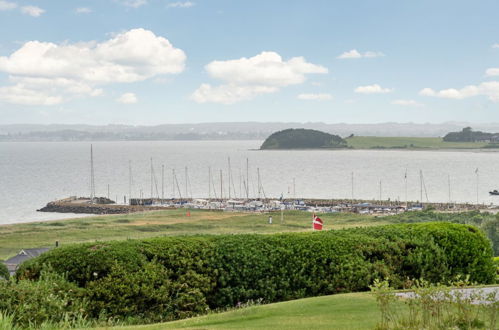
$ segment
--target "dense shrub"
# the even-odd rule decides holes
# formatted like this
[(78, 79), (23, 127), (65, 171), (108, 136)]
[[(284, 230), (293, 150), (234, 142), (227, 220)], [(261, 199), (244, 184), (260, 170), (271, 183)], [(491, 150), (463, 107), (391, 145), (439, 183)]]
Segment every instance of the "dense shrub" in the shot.
[(0, 260), (0, 280), (3, 279), (8, 280), (10, 276), (7, 266), (2, 262)]
[(13, 281), (0, 281), (0, 312), (4, 315), (8, 315), (13, 323), (24, 328), (29, 326), (38, 327), (48, 321), (53, 323), (66, 322), (73, 322), (84, 318), (87, 314), (87, 304), (83, 294), (85, 290), (67, 281), (64, 276), (48, 270), (44, 267), (40, 272), (40, 278), (36, 281), (27, 280)]
[(475, 227), (445, 223), (424, 223), (426, 224), (394, 225), (311, 233), (294, 233), (271, 235), (236, 235), (169, 237), (141, 240), (76, 245), (52, 250), (35, 259), (24, 264), (18, 274), (18, 278), (37, 279), (44, 264), (51, 264), (55, 271), (68, 274), (68, 279), (83, 289), (92, 306), (90, 312), (93, 318), (103, 314), (114, 317), (138, 317), (150, 320), (167, 320), (186, 317), (212, 309), (228, 307), (252, 300), (270, 302), (343, 292), (365, 290), (378, 278), (389, 278), (394, 285), (400, 286), (409, 278), (423, 278), (435, 282), (449, 280), (459, 275), (470, 275), (470, 280), (490, 284), (495, 278), (490, 242)]
[(433, 210), (427, 209), (429, 210), (414, 212), (406, 212), (396, 215), (381, 218), (386, 222), (386, 221), (394, 223), (408, 223), (431, 222), (437, 221), (440, 222), (447, 222), (472, 225), (482, 230), (491, 241), (494, 253), (495, 256), (499, 256), (499, 214), (494, 214), (486, 212), (474, 211), (455, 213), (434, 212)]

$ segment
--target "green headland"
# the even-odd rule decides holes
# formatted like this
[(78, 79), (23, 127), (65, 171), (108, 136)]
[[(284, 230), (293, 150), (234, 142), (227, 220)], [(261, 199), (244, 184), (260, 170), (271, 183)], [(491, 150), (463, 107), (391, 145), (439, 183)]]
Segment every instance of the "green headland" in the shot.
[(426, 150), (465, 149), (492, 149), (499, 148), (499, 134), (479, 132), (468, 127), (459, 132), (450, 132), (443, 137), (391, 137), (369, 136), (357, 136), (351, 135), (342, 139), (340, 136), (310, 129), (289, 129), (277, 132), (269, 136), (261, 146), (260, 150), (277, 149), (376, 149)]

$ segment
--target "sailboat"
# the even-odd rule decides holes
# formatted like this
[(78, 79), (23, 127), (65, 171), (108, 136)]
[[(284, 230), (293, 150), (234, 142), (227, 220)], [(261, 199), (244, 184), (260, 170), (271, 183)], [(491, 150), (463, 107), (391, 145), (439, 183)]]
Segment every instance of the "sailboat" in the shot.
[(488, 193), (491, 195), (499, 195), (499, 191), (497, 190), (493, 190)]

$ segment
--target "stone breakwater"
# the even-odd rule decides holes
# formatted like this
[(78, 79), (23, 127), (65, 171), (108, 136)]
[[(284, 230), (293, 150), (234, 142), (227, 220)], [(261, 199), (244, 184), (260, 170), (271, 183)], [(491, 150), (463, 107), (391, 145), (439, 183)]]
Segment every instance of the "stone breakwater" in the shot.
[(76, 202), (60, 201), (53, 201), (55, 202), (50, 202), (44, 207), (36, 211), (43, 212), (72, 213), (83, 214), (122, 214), (155, 210), (160, 210), (165, 209), (165, 207), (143, 206), (118, 205), (108, 204), (92, 204), (83, 202), (81, 203)]

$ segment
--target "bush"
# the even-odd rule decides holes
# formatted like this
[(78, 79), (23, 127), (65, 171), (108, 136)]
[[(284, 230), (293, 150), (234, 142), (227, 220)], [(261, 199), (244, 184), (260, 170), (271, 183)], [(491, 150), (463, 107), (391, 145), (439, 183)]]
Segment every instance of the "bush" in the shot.
[(4, 278), (2, 279), (8, 280), (10, 276), (7, 266), (2, 262), (0, 260), (0, 279)]
[(490, 244), (482, 232), (471, 226), (443, 223), (406, 224), (310, 233), (294, 233), (271, 235), (235, 235), (172, 237), (93, 244), (80, 244), (52, 250), (33, 260), (26, 262), (17, 273), (19, 278), (37, 279), (44, 264), (51, 264), (58, 273), (68, 273), (68, 279), (84, 289), (86, 298), (91, 302), (90, 314), (96, 319), (101, 313), (115, 318), (138, 317), (151, 321), (183, 318), (213, 309), (229, 307), (250, 301), (273, 302), (335, 293), (367, 290), (376, 278), (389, 278), (394, 285), (401, 287), (408, 278), (424, 278), (433, 282), (441, 282), (469, 273), (471, 282), (491, 283), (496, 279)]
[(482, 230), (491, 241), (494, 253), (495, 256), (499, 256), (499, 214), (495, 215), (487, 212), (473, 211), (454, 213), (448, 213), (436, 212), (430, 207), (424, 211), (414, 212), (407, 212), (391, 216), (383, 217), (383, 220), (394, 223), (413, 223), (438, 221), (472, 225)]
[(0, 281), (0, 314), (7, 315), (11, 323), (24, 328), (29, 326), (36, 327), (48, 322), (54, 323), (65, 322), (72, 322), (84, 318), (87, 312), (87, 305), (83, 296), (84, 290), (67, 281), (64, 276), (53, 272), (45, 266), (40, 272), (40, 278), (36, 281), (27, 280), (13, 281)]

